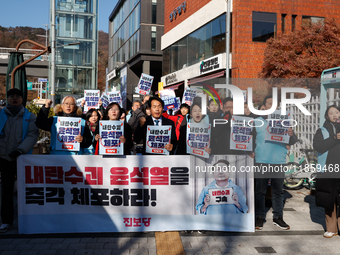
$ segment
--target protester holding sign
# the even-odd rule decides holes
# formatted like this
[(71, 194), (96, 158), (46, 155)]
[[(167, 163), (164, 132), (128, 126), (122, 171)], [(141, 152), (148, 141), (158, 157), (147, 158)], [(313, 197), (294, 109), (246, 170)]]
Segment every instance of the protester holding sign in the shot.
[(14, 213), (13, 196), (13, 192), (16, 173), (17, 175), (17, 157), (23, 154), (31, 153), (32, 149), (36, 142), (39, 134), (39, 130), (35, 124), (36, 116), (28, 111), (22, 104), (23, 102), (23, 92), (17, 89), (10, 89), (7, 93), (7, 105), (0, 113), (0, 167), (2, 187), (1, 194), (1, 216), (2, 224), (0, 228), (0, 232), (5, 232), (10, 229), (13, 224)]
[(214, 164), (215, 169), (214, 176), (215, 180), (210, 184), (203, 189), (199, 197), (197, 202), (196, 209), (199, 214), (209, 215), (214, 214), (230, 214), (247, 213), (248, 209), (246, 202), (246, 197), (245, 197), (241, 188), (234, 183), (229, 179), (228, 166), (229, 168), (229, 162), (225, 160), (220, 160)]
[[(201, 99), (200, 97), (196, 97), (193, 102), (191, 106), (191, 110), (190, 114), (191, 118), (185, 123), (194, 123), (209, 124), (209, 120), (208, 116), (203, 116), (202, 112), (201, 103)], [(185, 124), (186, 125), (181, 125), (177, 151), (176, 152), (177, 155), (184, 155), (188, 154), (187, 151), (187, 125)], [(211, 153), (211, 149), (209, 148), (205, 148), (205, 151), (210, 154)]]
[(151, 97), (148, 102), (151, 110), (151, 116), (143, 117), (139, 118), (139, 124), (135, 133), (134, 138), (135, 142), (138, 143), (143, 139), (143, 149), (142, 154), (146, 154), (145, 150), (147, 141), (147, 126), (171, 126), (171, 133), (170, 140), (168, 144), (166, 144), (164, 148), (172, 154), (173, 154), (177, 144), (177, 140), (176, 135), (174, 122), (162, 116), (164, 105), (163, 100), (158, 97)]
[(54, 110), (56, 116), (48, 117), (50, 107), (52, 103), (52, 100), (47, 100), (44, 106), (40, 110), (36, 122), (37, 127), (43, 130), (51, 132), (51, 136), (50, 153), (53, 154), (69, 155), (82, 154), (83, 152), (82, 148), (87, 148), (91, 145), (92, 141), (92, 136), (88, 127), (85, 126), (85, 120), (81, 120), (81, 134), (75, 136), (75, 141), (80, 143), (80, 151), (77, 152), (65, 150), (61, 150), (57, 151), (57, 144), (58, 132), (57, 127), (58, 117), (81, 118), (82, 116), (82, 110), (76, 106), (76, 99), (70, 96), (66, 96), (63, 100), (61, 105), (55, 105)]
[[(122, 109), (118, 103), (114, 102), (108, 105), (105, 111), (104, 121), (105, 120), (116, 121), (120, 120), (122, 113)], [(119, 139), (124, 145), (124, 155), (130, 155), (130, 151), (132, 147), (133, 143), (132, 142), (132, 133), (130, 125), (128, 123), (124, 122), (124, 135), (120, 136)], [(100, 135), (98, 133), (95, 137), (96, 142), (100, 140), (98, 139), (102, 139)], [(99, 151), (99, 145), (97, 142), (96, 153), (96, 155)]]
[(326, 231), (323, 237), (330, 238), (338, 234), (340, 226), (340, 219), (337, 213), (337, 207), (340, 203), (340, 199), (339, 197), (340, 193), (339, 189), (340, 185), (340, 179), (334, 176), (335, 171), (338, 176), (338, 171), (335, 169), (339, 169), (340, 161), (339, 153), (340, 151), (340, 126), (338, 122), (340, 117), (340, 109), (335, 105), (327, 107), (325, 114), (325, 121), (322, 128), (318, 129), (314, 137), (313, 144), (314, 149), (319, 153), (318, 159), (317, 170), (322, 173), (318, 173), (318, 178), (316, 184), (316, 192), (315, 201), (316, 205), (325, 208), (325, 213)]
[(176, 135), (178, 141), (180, 134), (180, 127), (184, 125), (184, 127), (186, 122), (187, 124), (186, 117), (189, 112), (189, 106), (186, 104), (182, 104), (180, 107), (180, 111), (174, 115), (170, 115), (166, 112), (165, 111), (162, 115), (167, 118), (173, 121), (175, 125), (176, 131)]
[[(268, 185), (269, 178), (271, 178), (271, 186), (273, 193), (272, 201), (273, 209), (273, 224), (282, 229), (289, 229), (290, 227), (283, 219), (283, 189), (284, 173), (283, 171), (279, 172), (269, 171), (270, 169), (280, 168), (286, 164), (287, 144), (265, 140), (265, 136), (269, 123), (266, 117), (263, 116), (255, 119), (255, 131), (254, 135), (255, 139), (255, 164), (260, 169), (265, 168), (269, 170), (265, 174), (255, 173), (255, 177), (256, 187), (255, 191), (256, 209), (256, 218), (255, 229), (262, 229), (265, 221), (266, 212), (265, 211), (265, 197)], [(292, 128), (288, 128), (289, 141), (289, 145), (292, 145), (297, 142), (297, 138), (294, 134)], [(264, 110), (268, 110), (272, 108), (272, 95), (265, 97), (263, 104), (264, 104), (265, 108)], [(259, 122), (264, 123), (263, 126), (259, 125)]]
[(88, 148), (84, 148), (84, 154), (95, 154), (95, 149), (97, 144), (97, 140), (95, 140), (95, 137), (98, 133), (99, 135), (99, 122), (101, 118), (101, 116), (98, 109), (90, 109), (86, 114), (86, 125), (89, 129), (93, 138), (91, 146)]

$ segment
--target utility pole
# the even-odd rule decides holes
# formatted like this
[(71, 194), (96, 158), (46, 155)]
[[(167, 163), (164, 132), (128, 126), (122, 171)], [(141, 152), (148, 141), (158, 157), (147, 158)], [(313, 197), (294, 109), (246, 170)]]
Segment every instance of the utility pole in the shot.
[[(226, 22), (226, 82), (227, 86), (230, 82), (229, 79), (229, 68), (230, 62), (229, 64), (230, 57), (229, 59), (230, 51), (230, 18), (231, 0), (225, 0), (227, 1), (227, 5)], [(229, 90), (226, 91), (226, 96), (229, 96)]]
[(50, 82), (51, 93), (52, 107), (56, 106), (55, 105), (55, 1), (53, 0), (50, 2), (52, 3), (51, 10), (52, 13), (51, 18), (51, 23), (50, 27), (51, 31), (51, 78), (49, 84)]

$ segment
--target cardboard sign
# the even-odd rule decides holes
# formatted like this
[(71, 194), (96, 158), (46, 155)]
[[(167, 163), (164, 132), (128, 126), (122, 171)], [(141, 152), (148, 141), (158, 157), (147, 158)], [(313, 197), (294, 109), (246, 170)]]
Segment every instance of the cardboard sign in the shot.
[(170, 109), (175, 109), (179, 107), (177, 102), (176, 97), (174, 90), (168, 89), (164, 89), (166, 90), (161, 90), (160, 93), (161, 98), (164, 102), (164, 111), (166, 111)]
[(84, 97), (77, 99), (76, 102), (77, 107), (81, 107), (81, 102), (86, 98)]
[(102, 105), (105, 109), (107, 109), (105, 108), (109, 105), (110, 101), (109, 103), (109, 98), (107, 94), (108, 93), (103, 93), (101, 97)]
[(90, 109), (99, 109), (99, 103), (100, 91), (98, 90), (84, 90), (85, 103), (84, 107), (84, 111), (86, 112)]
[(152, 84), (154, 77), (143, 73), (142, 74), (140, 78), (139, 82), (136, 88), (135, 89), (135, 93), (143, 95), (148, 95), (150, 92)]
[(230, 204), (234, 204), (234, 202), (232, 198), (233, 192), (233, 188), (224, 188), (222, 189), (209, 189), (210, 201), (210, 205), (217, 205)]
[(275, 112), (270, 115), (268, 115), (266, 132), (265, 135), (265, 140), (268, 141), (281, 143), (288, 144), (289, 142), (290, 137), (288, 134), (288, 130), (291, 125), (290, 120), (289, 122), (290, 116), (290, 112), (287, 111), (287, 115), (281, 115), (281, 111), (277, 110)]
[(101, 138), (99, 141), (99, 154), (104, 155), (124, 155), (124, 145), (120, 140), (119, 138), (124, 135), (124, 122), (122, 121), (100, 121), (99, 132)]
[(196, 97), (197, 91), (188, 87), (186, 87), (184, 92), (183, 95), (182, 99), (182, 103), (189, 104), (187, 105), (191, 106), (195, 97)]
[(81, 135), (81, 118), (62, 117), (58, 117), (57, 122), (56, 148), (56, 150), (69, 151), (79, 151), (80, 149), (80, 145), (79, 143), (75, 141), (76, 136)]
[(233, 116), (232, 119), (232, 123), (230, 135), (230, 149), (234, 150), (251, 151), (252, 151), (253, 147), (253, 138), (252, 133), (251, 133), (253, 129), (252, 118), (248, 117), (237, 116)]
[(169, 151), (164, 148), (165, 146), (171, 142), (171, 127), (170, 125), (167, 125), (163, 126), (147, 126), (146, 147), (146, 153), (159, 154), (169, 155)]
[(187, 126), (187, 135), (186, 139), (187, 149), (187, 153), (200, 156), (205, 158), (209, 158), (209, 154), (205, 151), (205, 149), (210, 147), (211, 129), (211, 125), (209, 124), (195, 123), (188, 123)]
[(122, 107), (122, 103), (121, 92), (119, 91), (111, 91), (113, 92), (108, 92), (108, 97), (109, 103), (115, 102), (119, 104), (120, 106), (121, 107)]

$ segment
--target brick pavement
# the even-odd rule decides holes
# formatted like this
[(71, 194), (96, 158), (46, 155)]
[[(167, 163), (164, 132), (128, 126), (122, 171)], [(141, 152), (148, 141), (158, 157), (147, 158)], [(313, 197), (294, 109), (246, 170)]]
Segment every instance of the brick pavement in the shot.
[[(291, 230), (281, 230), (272, 224), (270, 209), (267, 214), (267, 221), (262, 230), (251, 233), (206, 232), (202, 235), (195, 232), (191, 234), (181, 232), (180, 237), (185, 254), (298, 254), (340, 254), (340, 236), (327, 239), (322, 236), (325, 224), (323, 209), (315, 206), (314, 198), (306, 188), (301, 190), (285, 191), (285, 201), (284, 219), (291, 226)], [(6, 233), (0, 235), (0, 255), (11, 254), (32, 254), (55, 255), (60, 254), (65, 255), (70, 254), (74, 255), (79, 254), (147, 254), (184, 254), (169, 251), (168, 253), (157, 249), (155, 233), (98, 233), (34, 235), (19, 235), (17, 229), (17, 220), (13, 228)], [(169, 234), (156, 232), (156, 235)], [(164, 243), (168, 239), (162, 239)]]

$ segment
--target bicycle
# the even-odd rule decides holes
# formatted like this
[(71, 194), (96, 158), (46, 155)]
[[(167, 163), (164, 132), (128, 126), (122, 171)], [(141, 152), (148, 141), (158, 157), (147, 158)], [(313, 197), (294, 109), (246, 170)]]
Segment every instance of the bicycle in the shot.
[(291, 189), (300, 187), (302, 184), (310, 188), (310, 189), (314, 189), (315, 185), (316, 172), (312, 171), (312, 169), (315, 169), (317, 162), (315, 155), (310, 156), (310, 153), (315, 153), (313, 149), (300, 149), (301, 155), (296, 162), (290, 156), (290, 161), (287, 165), (288, 169), (285, 173), (284, 185), (288, 188), (292, 188)]

